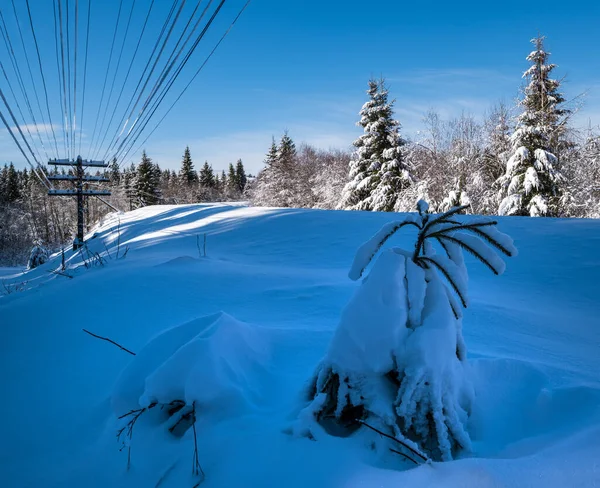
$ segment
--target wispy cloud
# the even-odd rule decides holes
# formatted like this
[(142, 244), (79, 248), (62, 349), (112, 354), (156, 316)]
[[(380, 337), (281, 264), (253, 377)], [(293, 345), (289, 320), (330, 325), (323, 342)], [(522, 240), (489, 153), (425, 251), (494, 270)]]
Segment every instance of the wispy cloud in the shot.
[(401, 84), (426, 85), (440, 87), (449, 82), (454, 84), (467, 85), (478, 84), (482, 81), (496, 84), (499, 82), (510, 83), (518, 79), (519, 75), (509, 75), (497, 70), (469, 68), (456, 68), (452, 69), (425, 69), (413, 70), (408, 73), (397, 74), (386, 78), (386, 81), (391, 84)]

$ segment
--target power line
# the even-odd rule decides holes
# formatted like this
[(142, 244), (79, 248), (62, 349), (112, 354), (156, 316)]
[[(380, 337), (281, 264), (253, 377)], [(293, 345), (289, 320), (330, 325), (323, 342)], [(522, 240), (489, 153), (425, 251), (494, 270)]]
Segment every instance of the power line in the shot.
[(49, 100), (46, 82), (43, 70), (37, 37), (35, 33), (29, 2), (29, 0), (26, 0), (26, 4), (27, 8), (29, 21), (34, 42), (36, 49), (38, 64), (42, 80), (45, 97), (46, 107), (48, 118), (52, 133), (56, 151), (56, 157), (60, 156), (59, 155), (58, 145), (51, 116), (49, 105)]
[[(17, 81), (25, 100), (26, 105), (35, 127), (37, 128), (37, 124), (35, 120), (35, 116), (28, 96), (20, 69), (16, 57), (7, 27), (1, 9), (0, 11), (0, 31), (2, 34), (3, 39), (10, 58), (13, 69), (17, 77)], [(26, 122), (25, 117), (23, 117), (26, 129), (30, 135), (32, 142), (35, 140), (33, 136), (29, 130), (29, 126)], [(38, 130), (38, 136), (41, 141), (41, 136)], [(38, 149), (38, 154), (41, 160), (41, 155)]]
[[(69, 0), (65, 0), (65, 8), (66, 12), (65, 19), (66, 43), (67, 76), (67, 89), (68, 111), (68, 128), (69, 138), (68, 145), (70, 142), (69, 151), (73, 160), (75, 157), (72, 143), (73, 125), (73, 115), (71, 99), (72, 99), (71, 68), (71, 54), (70, 43), (69, 24), (70, 26), (69, 17)], [(60, 5), (61, 0), (59, 0)]]
[(81, 153), (81, 146), (83, 130), (84, 111), (85, 101), (85, 94), (87, 75), (88, 50), (89, 46), (90, 23), (91, 9), (91, 0), (88, 0), (88, 14), (87, 18), (86, 39), (85, 59), (84, 64), (84, 74), (82, 95), (81, 119), (80, 123), (79, 146), (78, 153)]
[[(208, 30), (224, 4), (226, 0), (221, 0), (218, 6), (192, 46), (186, 55), (184, 59), (180, 64), (175, 72), (170, 79), (167, 85), (162, 92), (159, 99), (155, 101), (150, 113), (146, 118), (142, 125), (138, 127), (137, 132), (132, 141), (129, 148), (125, 154), (128, 154), (154, 114), (164, 99), (179, 75), (191, 57), (194, 51)], [(247, 5), (246, 4), (232, 23), (223, 37), (224, 38), (237, 20)], [(203, 67), (216, 49), (216, 46), (202, 66)], [(194, 77), (201, 71), (199, 69)], [(221, 41), (219, 41), (218, 46)]]
[[(178, 0), (174, 0), (168, 16), (163, 25), (155, 44), (137, 84), (133, 94), (118, 125), (119, 128), (123, 123), (121, 131), (116, 133), (108, 147), (107, 153), (117, 144), (127, 125), (137, 105), (137, 100), (128, 117), (128, 111), (129, 111), (141, 85), (148, 69), (149, 68), (155, 53), (158, 48), (161, 39), (170, 21), (170, 19), (174, 12)], [(142, 93), (145, 88), (145, 84), (141, 91)]]
[[(125, 31), (118, 58), (117, 63), (111, 85), (108, 98), (105, 106), (101, 124), (100, 125), (100, 133), (102, 133), (102, 129), (104, 126), (109, 105), (112, 98), (115, 83), (121, 62), (122, 58), (123, 52), (129, 31), (132, 17), (135, 5), (135, 0), (133, 0), (127, 22)], [(104, 138), (101, 140), (99, 135), (96, 145), (97, 148), (94, 154), (93, 158), (95, 158), (101, 147), (104, 142)]]
[[(195, 73), (192, 78), (183, 89), (162, 117), (155, 126), (135, 152), (138, 152), (144, 145), (168, 115), (180, 99), (191, 85), (220, 45), (228, 34), (247, 7), (251, 0), (247, 0), (247, 1), (232, 22), (227, 30), (220, 39), (202, 64)], [(123, 158), (124, 160), (130, 151), (127, 152)]]
[[(13, 121), (23, 140), (27, 146), (33, 158), (36, 162), (39, 168), (40, 163), (23, 133), (19, 124), (15, 117), (13, 112), (8, 103), (1, 88), (0, 89), (0, 97), (3, 101)], [(3, 114), (0, 111), (0, 115), (7, 129), (11, 135), (33, 170), (35, 170), (34, 166), (26, 155), (22, 147), (19, 143), (12, 130), (12, 129), (6, 120)], [(49, 185), (43, 182), (45, 187), (49, 189)]]
[[(29, 58), (23, 36), (18, 14), (15, 5), (14, 0), (11, 0), (12, 5), (15, 18), (24, 55), (30, 78), (40, 113), (42, 117), (42, 121), (46, 134), (47, 139), (50, 143), (50, 140), (45, 121), (43, 112), (41, 106), (29, 60)], [(39, 139), (43, 150), (48, 158), (48, 155), (45, 146), (38, 128), (37, 123), (34, 122)]]
[(90, 144), (90, 149), (93, 147), (99, 118), (100, 112), (104, 98), (105, 90), (112, 59), (116, 37), (121, 15), (123, 3), (123, 0), (120, 0), (118, 12), (109, 55), (108, 63), (105, 75), (99, 106), (98, 113), (97, 113), (92, 136)]
[(209, 0), (208, 4), (201, 14), (194, 27), (181, 47), (173, 59), (173, 56), (176, 52), (178, 47), (186, 33), (201, 2), (198, 3), (178, 41), (161, 72), (146, 101), (132, 127), (141, 119), (146, 109), (164, 82), (170, 71), (185, 48), (185, 47), (200, 24), (206, 13), (213, 1)]
[(79, 4), (78, 0), (75, 0), (75, 11), (74, 15), (75, 17), (74, 52), (74, 73), (73, 96), (74, 101), (73, 110), (73, 116), (72, 139), (72, 145), (73, 147), (72, 152), (75, 156), (75, 149), (76, 141), (75, 143), (76, 129), (77, 107), (77, 50), (78, 45), (79, 13)]
[[(186, 0), (182, 0), (182, 4), (181, 4), (173, 22), (170, 27), (160, 50), (141, 91), (131, 112), (128, 118), (129, 121), (134, 112), (149, 81), (157, 65), (160, 58), (164, 51), (170, 36), (182, 10)], [(140, 111), (120, 145), (118, 150), (120, 150), (130, 134), (134, 128), (142, 113), (146, 107), (146, 103)]]
[[(57, 6), (58, 13), (59, 29), (56, 28), (57, 17), (55, 8), (55, 33), (58, 29), (60, 32), (60, 63), (58, 59), (58, 50), (57, 53), (57, 62), (60, 66), (59, 71), (59, 80), (62, 79), (62, 88), (63, 86), (62, 94), (63, 116), (63, 129), (65, 140), (64, 139), (65, 151), (70, 158), (70, 152), (68, 132), (67, 92), (66, 85), (64, 54), (64, 45), (62, 19), (62, 0), (55, 0), (55, 6)], [(62, 74), (62, 78), (60, 78), (60, 74)]]
[[(109, 129), (112, 124), (115, 115), (120, 101), (124, 92), (125, 87), (132, 69), (134, 61), (138, 52), (143, 36), (147, 26), (148, 20), (154, 4), (154, 0), (152, 0), (147, 14), (135, 49), (131, 60), (129, 64), (129, 67), (124, 80), (121, 86), (121, 89), (113, 110), (102, 141), (101, 146), (103, 145), (106, 138), (108, 134)], [(106, 159), (109, 150), (107, 149), (104, 155), (103, 159)], [(117, 127), (117, 134), (118, 132), (118, 128), (123, 120), (122, 118)], [(113, 142), (116, 132), (109, 145)]]

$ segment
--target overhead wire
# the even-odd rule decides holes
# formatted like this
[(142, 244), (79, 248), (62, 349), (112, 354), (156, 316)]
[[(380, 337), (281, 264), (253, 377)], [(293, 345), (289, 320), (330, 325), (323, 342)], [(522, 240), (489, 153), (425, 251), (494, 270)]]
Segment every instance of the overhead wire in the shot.
[(120, 21), (123, 3), (123, 0), (120, 0), (119, 3), (118, 13), (110, 49), (108, 63), (104, 79), (99, 106), (96, 117), (94, 125), (94, 129), (92, 135), (90, 143), (90, 151), (94, 144), (97, 128), (97, 126), (102, 105), (103, 104), (107, 81), (113, 55), (114, 47), (116, 41), (116, 37)]
[[(17, 79), (18, 84), (26, 104), (29, 114), (33, 121), (35, 127), (37, 127), (35, 116), (27, 92), (21, 71), (19, 67), (13, 46), (2, 11), (0, 9), (0, 32), (3, 38), (5, 46), (9, 55), (12, 67)], [(23, 117), (24, 124), (26, 129), (30, 135), (32, 144), (35, 139), (29, 130), (30, 125), (26, 123), (25, 117)], [(42, 159), (41, 154), (36, 146), (39, 158)], [(38, 137), (41, 138), (41, 136), (38, 131)]]
[[(149, 113), (146, 117), (144, 122), (140, 124), (133, 139), (129, 144), (130, 148), (123, 154), (128, 154), (143, 131), (157, 110), (171, 88), (189, 60), (202, 39), (212, 24), (226, 0), (221, 0), (219, 4), (208, 21), (181, 63), (180, 64), (175, 72), (171, 77), (166, 87), (162, 91), (159, 99), (155, 101)], [(242, 13), (245, 8), (245, 6), (243, 6)], [(118, 153), (114, 156), (119, 157)]]
[(181, 34), (179, 39), (154, 85), (136, 120), (132, 125), (132, 129), (139, 119), (140, 121), (145, 111), (156, 94), (164, 82), (166, 78), (187, 44), (200, 24), (206, 13), (213, 1), (209, 0), (207, 5), (196, 22), (192, 30), (177, 53), (177, 50), (187, 31), (192, 21), (194, 16), (202, 1), (199, 1), (191, 15), (186, 26)]
[[(104, 111), (100, 125), (100, 133), (101, 135), (112, 96), (117, 76), (121, 62), (125, 45), (128, 35), (135, 6), (136, 0), (133, 0), (129, 14), (118, 58), (114, 74), (112, 80), (108, 98), (104, 108)], [(101, 146), (104, 142), (104, 139), (99, 136), (96, 142), (96, 150), (93, 149), (89, 152), (94, 155), (91, 157), (95, 158), (100, 150)]]
[[(15, 117), (13, 112), (1, 88), (0, 89), (0, 97), (4, 103), (14, 123), (22, 138), (30, 152), (33, 158), (36, 162), (39, 168), (40, 163), (21, 129), (20, 125)], [(0, 116), (8, 131), (11, 135), (28, 162), (35, 172), (35, 168), (27, 156), (25, 152), (15, 136), (11, 127), (8, 123), (1, 111)], [(51, 189), (50, 188), (49, 184), (44, 182), (41, 177), (37, 175), (47, 189)], [(48, 181), (46, 177), (44, 172), (42, 171), (44, 178)]]
[[(132, 0), (124, 31), (120, 30), (124, 15), (123, 0), (120, 0), (99, 105), (89, 146), (90, 157), (113, 154), (113, 158), (126, 159), (152, 122), (211, 26), (227, 0), (220, 0), (207, 21), (202, 23), (214, 0), (210, 0), (198, 17), (202, 0), (198, 1), (182, 29), (176, 28), (182, 19), (186, 0), (174, 0), (158, 37), (126, 107), (117, 125), (113, 125), (123, 97), (145, 34), (149, 28), (149, 20), (156, 0), (151, 1), (128, 68), (113, 106), (115, 89), (130, 35), (136, 0)], [(81, 11), (78, 0), (72, 5), (66, 0), (63, 9), (62, 0), (53, 0), (55, 46), (61, 111), (63, 120), (63, 144), (67, 158), (72, 159), (81, 152), (83, 135), (91, 28), (91, 0), (87, 1), (87, 20), (85, 30), (85, 59), (83, 65), (83, 82), (80, 107), (78, 92), (80, 51)], [(52, 122), (47, 81), (29, 0), (26, 0), (27, 13), (39, 69), (39, 76), (34, 77), (21, 27), (17, 22), (25, 59), (47, 140), (59, 156), (59, 140)], [(33, 161), (41, 168), (39, 149), (4, 66), (0, 65), (19, 114), (23, 120), (23, 125), (18, 121), (3, 91), (1, 97), (11, 118), (0, 112), (4, 124), (23, 155), (33, 169)], [(16, 76), (16, 80), (25, 101), (42, 149), (48, 155), (35, 115), (4, 18), (0, 16), (0, 28)], [(144, 139), (142, 146), (151, 137), (191, 85), (228, 34), (250, 2), (248, 0), (192, 77)], [(45, 111), (42, 106), (37, 88), (40, 77), (44, 95)], [(118, 56), (115, 60), (118, 32), (124, 32)], [(17, 16), (15, 1), (11, 0), (13, 10)], [(109, 145), (105, 148), (105, 143), (111, 133)], [(50, 188), (47, 178), (43, 185)], [(114, 72), (110, 70), (116, 61)], [(15, 123), (11, 127), (10, 118)], [(52, 131), (51, 138), (48, 129)]]
[[(147, 26), (148, 22), (155, 0), (152, 0), (149, 7), (142, 29), (126, 74), (119, 93), (117, 100), (115, 104), (100, 146), (101, 148), (105, 141), (115, 116), (126, 85), (129, 77), (144, 34)], [(117, 125), (117, 132), (122, 121), (122, 119)], [(103, 158), (106, 159), (108, 152), (108, 148)], [(110, 144), (112, 144), (112, 139)]]
[(70, 43), (69, 24), (70, 26), (69, 17), (69, 0), (65, 0), (65, 33), (66, 41), (65, 46), (67, 66), (67, 84), (68, 118), (69, 148), (70, 158), (75, 160), (75, 156), (73, 153), (72, 141), (73, 127), (73, 115), (72, 102), (73, 94), (71, 80), (71, 52)]
[(74, 14), (75, 18), (74, 49), (74, 67), (73, 100), (74, 100), (73, 107), (73, 115), (72, 138), (71, 137), (72, 145), (72, 153), (76, 158), (75, 147), (76, 143), (75, 140), (76, 136), (77, 104), (77, 65), (78, 41), (79, 19), (78, 17), (79, 13), (79, 1), (75, 0), (75, 10)]
[(26, 4), (27, 8), (29, 21), (32, 34), (36, 50), (38, 63), (44, 91), (46, 107), (49, 123), (51, 130), (54, 142), (56, 153), (56, 157), (60, 156), (59, 155), (58, 145), (50, 110), (48, 93), (46, 81), (42, 64), (40, 52), (36, 34), (35, 33), (29, 1), (30, 0), (26, 0)]
[[(129, 111), (135, 98), (147, 72), (165, 31), (175, 10), (178, 0), (174, 0), (169, 13), (163, 25), (146, 64), (141, 74), (133, 94), (130, 98), (130, 100), (117, 126), (117, 132), (113, 137), (107, 149), (107, 154), (118, 142), (121, 136), (125, 130), (129, 122), (129, 119), (135, 110), (135, 104), (130, 113)], [(122, 126), (120, 133), (118, 128)], [(141, 90), (143, 93), (145, 86)], [(129, 112), (129, 117), (127, 116)]]
[[(226, 31), (219, 40), (204, 61), (200, 66), (191, 79), (185, 86), (178, 96), (173, 102), (141, 144), (135, 149), (136, 154), (145, 144), (158, 128), (178, 102), (197, 77), (229, 33), (249, 4), (251, 0), (247, 0), (246, 2), (232, 22)], [(129, 153), (128, 153), (123, 158), (124, 160)]]
[[(58, 52), (57, 55), (57, 63), (60, 65), (59, 70), (59, 79), (62, 80), (62, 95), (63, 117), (63, 125), (65, 152), (70, 160), (70, 149), (68, 131), (67, 91), (65, 70), (64, 49), (64, 41), (62, 21), (62, 0), (55, 0), (55, 6), (58, 6), (55, 10), (55, 31), (59, 30), (60, 48), (60, 60), (58, 60)], [(57, 17), (57, 12), (58, 10), (58, 20)], [(58, 29), (56, 27), (58, 24)]]
[[(26, 119), (24, 115), (20, 105), (17, 97), (13, 89), (3, 64), (0, 59), (0, 68), (7, 82), (7, 85), (12, 95), (16, 105), (18, 111), (24, 123), (25, 129), (27, 131), (32, 142), (35, 140), (29, 128), (29, 126), (26, 122)], [(38, 155), (41, 159), (41, 155), (38, 150)]]
[(86, 47), (85, 52), (84, 71), (82, 93), (81, 116), (79, 135), (79, 140), (78, 153), (81, 154), (81, 147), (83, 132), (83, 125), (85, 110), (84, 112), (85, 102), (86, 83), (87, 77), (87, 70), (89, 43), (90, 28), (91, 6), (91, 0), (88, 0), (88, 13), (87, 17), (86, 38)]
[[(42, 119), (42, 123), (49, 143), (50, 139), (47, 129), (44, 116), (35, 83), (31, 67), (27, 50), (18, 15), (14, 0), (11, 0), (16, 23), (26, 63), (34, 93)], [(49, 158), (38, 126), (34, 119), (35, 128), (44, 152), (46, 154), (46, 158)]]
[[(182, 10), (186, 0), (182, 0), (182, 4), (181, 4), (173, 22), (171, 25), (160, 50), (147, 77), (145, 82), (135, 103), (128, 117), (128, 121), (130, 120), (138, 104), (141, 99), (143, 93), (150, 80), (153, 73), (163, 53), (168, 42), (170, 36)], [(128, 130), (127, 134), (121, 143), (119, 149), (121, 148), (135, 126), (140, 117), (141, 111), (140, 112)]]

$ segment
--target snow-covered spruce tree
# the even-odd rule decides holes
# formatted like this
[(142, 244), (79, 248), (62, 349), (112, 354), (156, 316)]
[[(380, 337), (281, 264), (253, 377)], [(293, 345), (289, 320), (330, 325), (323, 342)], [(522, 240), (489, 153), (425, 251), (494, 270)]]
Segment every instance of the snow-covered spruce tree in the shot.
[(513, 154), (507, 163), (505, 175), (500, 178), (502, 200), (498, 209), (499, 215), (544, 216), (556, 216), (560, 214), (559, 202), (564, 179), (561, 173), (557, 156), (562, 134), (564, 133), (564, 118), (569, 111), (560, 107), (565, 98), (558, 91), (560, 82), (549, 77), (556, 65), (547, 63), (549, 55), (543, 48), (543, 36), (531, 40), (536, 49), (526, 58), (532, 65), (523, 75), (529, 81), (524, 90), (524, 97), (520, 104), (524, 110), (518, 118), (516, 129), (512, 136)]
[(184, 185), (191, 186), (195, 185), (198, 181), (198, 175), (194, 168), (193, 162), (191, 156), (189, 146), (186, 146), (182, 160), (181, 167), (179, 173), (179, 179)]
[[(470, 449), (470, 439), (465, 426), (472, 406), (473, 392), (467, 374), (466, 350), (462, 334), (461, 308), (468, 305), (466, 268), (463, 259), (463, 251), (469, 252), (496, 274), (503, 273), (506, 264), (493, 248), (510, 257), (517, 254), (511, 239), (497, 230), (495, 221), (481, 217), (457, 220), (456, 214), (465, 208), (460, 206), (440, 215), (427, 214), (428, 204), (421, 200), (418, 204), (418, 214), (412, 214), (402, 221), (388, 223), (371, 239), (358, 249), (349, 276), (357, 281), (388, 238), (403, 227), (415, 227), (418, 231), (414, 250), (394, 248), (383, 251), (344, 310), (326, 355), (318, 367), (309, 391), (309, 404), (300, 414), (294, 430), (299, 435), (318, 435), (317, 421), (330, 434), (348, 435), (365, 424), (380, 430), (425, 453), (433, 460), (450, 460), (459, 453)], [(440, 254), (436, 253), (433, 243), (439, 244)]]
[(286, 207), (293, 206), (294, 200), (294, 190), (296, 174), (296, 159), (297, 153), (295, 144), (286, 131), (282, 137), (279, 146), (276, 144), (274, 139), (264, 162), (266, 167), (259, 173), (252, 200), (255, 205), (265, 206)]
[(589, 127), (582, 135), (582, 141), (562, 160), (567, 183), (565, 191), (563, 192), (561, 204), (564, 206), (566, 215), (570, 217), (589, 218), (600, 218), (600, 136)]
[(238, 159), (237, 164), (236, 162), (235, 176), (237, 188), (240, 194), (244, 193), (247, 183), (247, 178), (243, 163), (241, 159)]
[(142, 154), (142, 159), (136, 170), (134, 186), (136, 199), (141, 203), (141, 206), (153, 205), (159, 202), (160, 196), (159, 190), (160, 176), (160, 172), (147, 155), (144, 150)]
[(409, 186), (413, 180), (403, 158), (402, 149), (405, 143), (399, 133), (399, 122), (393, 119), (393, 100), (388, 102), (388, 90), (385, 86), (385, 81), (382, 79), (378, 81), (370, 79), (368, 92), (369, 98), (359, 113), (361, 117), (357, 125), (363, 127), (364, 133), (353, 144), (356, 149), (355, 156), (349, 166), (349, 181), (344, 188), (338, 209), (389, 211), (396, 210), (399, 194)]

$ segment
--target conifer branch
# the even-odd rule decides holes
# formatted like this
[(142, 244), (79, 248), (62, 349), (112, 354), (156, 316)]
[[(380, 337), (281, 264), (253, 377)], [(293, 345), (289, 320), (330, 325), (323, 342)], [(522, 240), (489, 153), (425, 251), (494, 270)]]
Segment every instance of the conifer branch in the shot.
[(500, 271), (495, 268), (492, 263), (491, 263), (483, 256), (473, 248), (469, 245), (465, 243), (465, 242), (454, 236), (445, 235), (440, 238), (445, 239), (455, 243), (477, 258), (481, 262), (489, 268), (495, 275), (499, 275)]
[(417, 261), (433, 264), (443, 275), (450, 284), (456, 293), (460, 300), (464, 308), (467, 308), (467, 302), (460, 289), (446, 269), (443, 266), (433, 259), (427, 256), (420, 256)]

